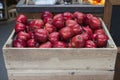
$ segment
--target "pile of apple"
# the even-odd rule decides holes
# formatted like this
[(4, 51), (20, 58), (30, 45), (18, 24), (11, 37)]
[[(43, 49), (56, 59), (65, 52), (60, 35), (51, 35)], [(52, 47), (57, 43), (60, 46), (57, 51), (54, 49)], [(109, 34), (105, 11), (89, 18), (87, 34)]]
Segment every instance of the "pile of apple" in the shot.
[(52, 13), (48, 11), (44, 11), (41, 16), (41, 19), (35, 19), (28, 21), (27, 17), (25, 15), (21, 14), (16, 18), (16, 22), (15, 29), (16, 36), (14, 40), (13, 41), (12, 46), (15, 47), (22, 48), (26, 47), (38, 48), (99, 48), (106, 47), (108, 39), (108, 37), (105, 33), (105, 32), (102, 28), (102, 24), (98, 17), (96, 17), (91, 14), (85, 14), (81, 12), (75, 11), (77, 12), (72, 13), (70, 12), (66, 12), (53, 15)]

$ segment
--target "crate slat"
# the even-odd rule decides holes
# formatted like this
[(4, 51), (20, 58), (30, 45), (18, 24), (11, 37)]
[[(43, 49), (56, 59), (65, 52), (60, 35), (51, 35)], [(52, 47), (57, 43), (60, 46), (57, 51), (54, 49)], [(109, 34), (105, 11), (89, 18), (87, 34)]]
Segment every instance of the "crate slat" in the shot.
[(8, 70), (9, 76), (9, 80), (113, 80), (114, 71), (103, 71), (87, 70)]

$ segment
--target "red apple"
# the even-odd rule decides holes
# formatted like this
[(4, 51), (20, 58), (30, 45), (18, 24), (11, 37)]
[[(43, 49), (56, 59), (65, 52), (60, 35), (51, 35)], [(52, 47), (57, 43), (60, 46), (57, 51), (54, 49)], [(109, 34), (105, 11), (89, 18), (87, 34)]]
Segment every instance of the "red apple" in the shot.
[(27, 25), (26, 28), (26, 32), (32, 31), (30, 29), (30, 28), (31, 27)]
[(75, 25), (71, 27), (73, 31), (74, 35), (81, 34), (83, 30), (82, 31), (82, 27), (78, 24)]
[(60, 37), (60, 36), (59, 32), (53, 32), (49, 34), (49, 38), (50, 42), (55, 43), (53, 42), (59, 41)]
[(96, 17), (91, 17), (90, 21), (89, 19), (89, 24), (91, 28), (95, 30), (96, 29), (100, 29), (102, 26), (102, 24), (100, 20)]
[(46, 30), (42, 29), (36, 29), (35, 32), (35, 40), (37, 40), (39, 42), (46, 42), (48, 37), (48, 32)]
[(34, 32), (30, 31), (27, 33), (30, 35), (31, 39), (34, 39), (35, 37)]
[(91, 40), (87, 40), (85, 43), (85, 47), (88, 48), (96, 48), (96, 44)]
[(41, 16), (42, 19), (47, 18), (45, 17), (53, 18), (53, 14), (52, 13), (48, 11), (44, 11)]
[(74, 17), (77, 21), (79, 24), (83, 24), (83, 23), (85, 19), (85, 14), (84, 14), (81, 12), (76, 11), (76, 13), (75, 11), (73, 15)]
[(86, 40), (86, 41), (91, 39), (91, 35), (90, 37), (89, 34), (87, 32), (83, 32), (81, 35), (83, 36), (84, 40)]
[(96, 30), (95, 30), (93, 35), (91, 37), (93, 41), (95, 41), (95, 37), (99, 34), (105, 34), (105, 31), (102, 29), (98, 29)]
[(66, 48), (66, 43), (61, 41), (58, 41), (54, 43), (53, 46), (55, 48)]
[(45, 30), (46, 30), (50, 33), (55, 32), (56, 31), (56, 27), (49, 23), (46, 23), (45, 26)]
[(62, 14), (58, 14), (54, 16), (53, 21), (53, 25), (58, 29), (60, 29), (64, 27), (64, 24), (65, 22)]
[(43, 19), (44, 23), (48, 23), (52, 24), (53, 20), (53, 19), (49, 17), (46, 17)]
[(94, 33), (97, 34), (105, 34), (105, 31), (102, 29), (97, 29), (97, 31), (96, 29)]
[(48, 41), (49, 42), (46, 42), (40, 45), (39, 48), (52, 48), (52, 43)]
[(69, 27), (75, 26), (77, 23), (75, 20), (66, 20), (66, 26)]
[(17, 39), (20, 39), (26, 41), (29, 39), (30, 39), (30, 35), (28, 33), (21, 31), (17, 34)]
[(89, 20), (93, 17), (93, 15), (89, 13), (90, 14), (86, 14), (85, 20), (85, 24), (88, 25), (89, 24)]
[(67, 40), (71, 38), (74, 34), (73, 35), (73, 30), (69, 27), (66, 27), (62, 28), (59, 32), (61, 37), (65, 40)]
[(72, 46), (70, 42), (68, 42), (67, 45), (68, 48), (72, 48)]
[(43, 28), (44, 24), (44, 22), (40, 19), (37, 19), (30, 21), (29, 26), (30, 26), (30, 30), (33, 30)]
[(53, 25), (58, 29), (60, 29), (64, 27), (64, 21), (62, 20), (53, 20)]
[(95, 37), (99, 34), (93, 34), (91, 37), (93, 41), (95, 41)]
[(24, 41), (20, 39), (13, 40), (13, 44), (12, 42), (13, 47), (22, 48), (26, 47), (26, 45), (25, 41)]
[(36, 43), (35, 39), (29, 39), (27, 42), (27, 46), (30, 47), (36, 47), (37, 41)]
[(22, 24), (27, 24), (27, 17), (23, 14), (21, 14), (17, 16), (16, 21), (17, 22), (24, 23)]
[(91, 28), (89, 26), (85, 26), (84, 25), (83, 30), (89, 34), (89, 36), (92, 36), (93, 32)]
[(62, 14), (56, 14), (53, 18), (53, 20), (59, 20), (57, 19), (61, 20), (59, 19), (63, 20), (64, 19)]
[(64, 12), (63, 14), (63, 18), (66, 20), (73, 19), (73, 14), (69, 12)]
[(72, 47), (76, 48), (80, 48), (84, 47), (85, 43), (84, 37), (81, 35), (77, 35), (75, 36), (71, 39), (71, 43)]
[(104, 34), (98, 34), (95, 38), (96, 45), (99, 47), (106, 47), (108, 39), (108, 36)]
[(21, 31), (25, 31), (26, 30), (26, 26), (25, 25), (21, 23), (17, 23), (15, 26), (15, 32), (17, 33)]

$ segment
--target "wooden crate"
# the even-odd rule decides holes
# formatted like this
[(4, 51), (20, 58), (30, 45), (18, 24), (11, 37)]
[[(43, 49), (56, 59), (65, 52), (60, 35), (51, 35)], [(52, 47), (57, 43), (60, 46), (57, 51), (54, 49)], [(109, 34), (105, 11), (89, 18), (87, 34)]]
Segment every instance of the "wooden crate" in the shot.
[(116, 46), (109, 33), (102, 19), (100, 19), (102, 22), (103, 28), (108, 36), (109, 38), (107, 46), (107, 48), (46, 48), (13, 48), (11, 45), (13, 40), (15, 36), (15, 34), (14, 29), (7, 41), (3, 47), (3, 53), (6, 66), (8, 72), (8, 76), (9, 80), (58, 80), (82, 80), (113, 80), (114, 74), (114, 70), (117, 52), (117, 50)]
[(73, 48), (47, 48), (49, 49), (43, 48), (15, 48), (11, 47), (12, 42), (14, 37), (14, 30), (12, 33), (9, 38), (5, 44), (3, 48), (3, 54), (4, 56), (7, 69), (66, 69), (83, 69), (84, 70), (88, 69), (105, 70), (114, 70), (115, 60), (116, 60), (117, 50), (116, 46), (113, 41), (110, 35), (105, 26), (104, 22), (101, 19), (103, 26), (103, 28), (108, 36), (109, 37), (108, 44), (107, 48)]

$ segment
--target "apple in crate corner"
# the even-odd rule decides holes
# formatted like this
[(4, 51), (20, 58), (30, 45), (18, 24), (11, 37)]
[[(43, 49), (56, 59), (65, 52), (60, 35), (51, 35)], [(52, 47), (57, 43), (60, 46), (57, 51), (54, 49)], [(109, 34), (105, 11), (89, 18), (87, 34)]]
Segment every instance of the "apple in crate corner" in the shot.
[(26, 47), (26, 42), (23, 40), (19, 39), (15, 39), (14, 41), (13, 39), (12, 46), (18, 48), (22, 48)]
[(105, 34), (98, 34), (97, 36), (96, 34), (95, 40), (97, 47), (106, 47), (108, 39), (109, 39), (107, 35)]
[(89, 21), (89, 23), (90, 27), (94, 30), (99, 29), (102, 27), (102, 24), (100, 20), (98, 19), (100, 18), (95, 17), (91, 17)]
[(26, 25), (25, 25), (22, 23), (16, 23), (15, 28), (15, 32), (17, 33), (21, 31), (25, 31), (26, 29)]
[(91, 40), (87, 40), (85, 43), (85, 48), (96, 48), (97, 47), (95, 43)]
[(105, 31), (102, 29), (98, 29), (93, 32), (96, 34), (105, 34)]
[(17, 22), (24, 23), (22, 24), (27, 24), (27, 17), (23, 14), (21, 14), (17, 16), (16, 21)]
[(28, 33), (21, 31), (17, 34), (17, 39), (20, 39), (26, 41), (30, 39), (30, 35)]

